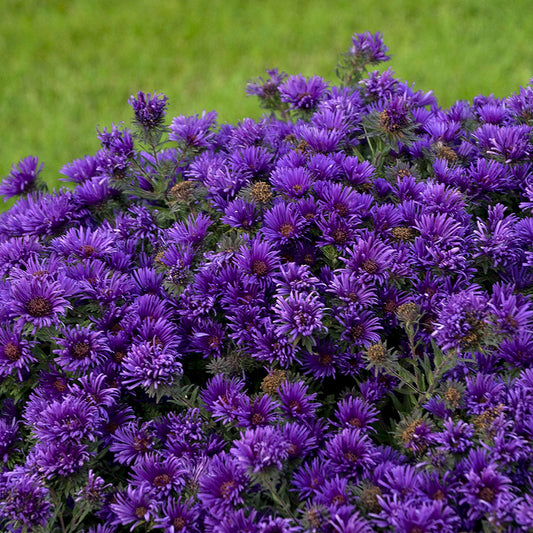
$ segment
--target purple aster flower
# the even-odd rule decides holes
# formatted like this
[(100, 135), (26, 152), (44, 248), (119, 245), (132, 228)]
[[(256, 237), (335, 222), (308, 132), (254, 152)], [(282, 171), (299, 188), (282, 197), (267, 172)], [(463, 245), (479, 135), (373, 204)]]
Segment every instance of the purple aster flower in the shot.
[(28, 456), (26, 464), (30, 467), (36, 469), (49, 479), (56, 476), (67, 477), (77, 473), (90, 461), (94, 454), (89, 452), (87, 444), (71, 441), (59, 442), (38, 442)]
[(516, 514), (516, 521), (522, 526), (529, 529), (533, 528), (533, 494), (525, 494), (524, 498), (523, 498), (518, 506), (515, 510)]
[(245, 90), (247, 95), (254, 95), (259, 97), (267, 109), (275, 109), (280, 98), (279, 93), (279, 87), (283, 81), (287, 78), (287, 74), (280, 71), (276, 68), (270, 70), (266, 70), (268, 77), (266, 80), (260, 77), (253, 81), (248, 82)]
[(279, 416), (275, 411), (279, 407), (278, 403), (267, 394), (256, 397), (253, 401), (245, 395), (242, 399), (241, 407), (237, 413), (238, 420), (237, 423), (240, 427), (251, 428), (268, 425), (274, 422)]
[(230, 453), (234, 455), (241, 465), (249, 471), (254, 473), (263, 472), (272, 468), (282, 469), (282, 462), (288, 458), (288, 451), (289, 443), (283, 439), (283, 434), (280, 429), (270, 426), (260, 427), (252, 429), (246, 429), (240, 440), (234, 441)]
[(203, 213), (199, 213), (198, 215), (189, 215), (186, 223), (182, 222), (177, 222), (166, 231), (165, 240), (170, 243), (174, 243), (184, 245), (189, 245), (196, 246), (200, 244), (204, 238), (210, 225), (212, 224), (211, 218)]
[(110, 229), (99, 227), (93, 230), (89, 228), (79, 227), (69, 229), (65, 234), (52, 240), (51, 245), (52, 248), (67, 258), (92, 259), (105, 257), (111, 254), (115, 248), (116, 236)]
[(473, 136), (477, 141), (479, 148), (488, 155), (508, 164), (518, 161), (528, 156), (531, 152), (531, 145), (529, 139), (532, 127), (525, 125), (496, 126), (492, 124), (484, 124), (473, 132)]
[(282, 426), (283, 439), (289, 444), (287, 450), (289, 459), (298, 459), (307, 457), (317, 449), (317, 438), (313, 433), (312, 429), (305, 423), (294, 422), (290, 422)]
[(4, 418), (0, 418), (0, 458), (3, 463), (7, 464), (8, 460), (13, 453), (21, 450), (17, 447), (17, 443), (20, 441), (19, 426), (19, 422), (14, 418), (10, 420)]
[(255, 203), (247, 201), (241, 198), (237, 198), (237, 199), (230, 201), (224, 209), (224, 215), (221, 219), (221, 222), (229, 225), (234, 228), (241, 228), (245, 230), (250, 230), (260, 217), (256, 209)]
[(352, 45), (349, 51), (350, 55), (357, 59), (357, 65), (363, 65), (388, 61), (391, 57), (385, 54), (388, 50), (388, 47), (384, 44), (381, 32), (373, 34), (367, 31), (366, 32), (354, 34), (352, 37)]
[(252, 347), (251, 352), (253, 357), (259, 360), (271, 363), (276, 363), (286, 368), (292, 363), (298, 360), (298, 351), (288, 337), (279, 331), (268, 317), (261, 321), (260, 327), (254, 329), (250, 343)]
[(112, 522), (115, 525), (120, 525), (130, 526), (130, 531), (133, 531), (139, 524), (148, 523), (156, 517), (156, 501), (153, 493), (144, 486), (136, 487), (128, 486), (125, 491), (117, 492), (114, 496), (114, 502), (110, 504), (110, 508), (114, 515)]
[(447, 418), (444, 423), (443, 431), (434, 435), (435, 442), (439, 443), (447, 452), (458, 453), (463, 453), (470, 449), (473, 443), (472, 441), (475, 431), (472, 425), (459, 420), (455, 424), (451, 418)]
[(31, 365), (37, 361), (31, 350), (37, 344), (33, 341), (26, 340), (18, 328), (13, 329), (6, 326), (0, 326), (0, 378), (16, 374), (19, 381), (24, 381), (24, 376), (29, 370)]
[(132, 471), (131, 482), (132, 486), (144, 487), (147, 492), (152, 492), (159, 496), (168, 496), (171, 490), (179, 490), (184, 486), (186, 469), (184, 463), (178, 458), (171, 456), (165, 456), (154, 453), (148, 453), (140, 456), (132, 466)]
[(325, 95), (329, 85), (319, 76), (312, 76), (307, 80), (302, 74), (289, 76), (279, 87), (281, 101), (289, 103), (292, 109), (307, 110), (313, 109)]
[(94, 441), (97, 435), (97, 425), (100, 420), (98, 408), (94, 405), (89, 404), (84, 398), (75, 397), (67, 394), (62, 400), (49, 401), (47, 406), (39, 413), (37, 418), (31, 421), (33, 428), (33, 433), (43, 443), (81, 442), (85, 440)]
[(342, 428), (360, 428), (364, 430), (373, 430), (372, 425), (377, 419), (378, 412), (376, 408), (370, 405), (359, 397), (349, 396), (339, 402), (335, 411), (335, 424)]
[(244, 468), (240, 461), (228, 453), (223, 452), (213, 457), (209, 464), (208, 469), (200, 476), (199, 483), (198, 497), (206, 509), (209, 509), (211, 513), (220, 518), (226, 513), (232, 510), (238, 505), (243, 503), (242, 493), (250, 482)]
[(276, 205), (265, 213), (263, 220), (263, 226), (261, 231), (266, 238), (274, 243), (284, 245), (297, 238), (299, 233), (303, 227), (305, 220), (292, 206), (292, 204), (286, 204), (282, 202), (276, 204)]
[(533, 363), (533, 334), (524, 331), (520, 331), (510, 339), (505, 339), (500, 343), (499, 352), (502, 358), (508, 363), (514, 367), (519, 368), (523, 368), (530, 367)]
[(380, 338), (379, 331), (383, 329), (380, 323), (380, 319), (375, 314), (370, 311), (353, 312), (348, 309), (344, 312), (340, 313), (337, 319), (342, 328), (341, 338), (354, 345), (367, 348), (371, 345), (379, 342)]
[(374, 235), (368, 233), (359, 236), (357, 242), (352, 248), (348, 249), (347, 257), (339, 258), (344, 261), (346, 265), (346, 271), (354, 274), (365, 280), (373, 280), (382, 283), (388, 279), (389, 275), (389, 270), (393, 267), (395, 259), (396, 253), (394, 249), (380, 240)]
[(374, 446), (367, 435), (359, 428), (351, 429), (345, 429), (328, 440), (323, 451), (323, 456), (327, 461), (331, 472), (342, 474), (358, 481), (364, 476), (368, 474), (376, 464), (377, 453)]
[(194, 149), (208, 147), (213, 140), (215, 134), (212, 130), (216, 123), (217, 115), (216, 111), (212, 111), (207, 114), (204, 110), (201, 115), (196, 114), (188, 117), (183, 115), (173, 118), (170, 128), (169, 140), (178, 142), (182, 150)]
[(356, 229), (360, 222), (359, 217), (355, 216), (348, 218), (342, 218), (334, 212), (328, 216), (322, 216), (317, 219), (316, 224), (321, 233), (316, 243), (319, 247), (331, 245), (342, 251), (346, 247), (354, 244), (356, 237)]
[(200, 518), (200, 511), (199, 506), (188, 502), (184, 502), (179, 498), (177, 499), (171, 499), (163, 505), (161, 509), (162, 517), (158, 517), (155, 522), (155, 527), (164, 529), (164, 533), (201, 533), (202, 524)]
[(375, 287), (370, 284), (361, 283), (361, 281), (355, 273), (340, 271), (335, 271), (328, 288), (328, 292), (334, 295), (348, 306), (356, 306), (359, 308), (367, 308), (373, 305), (377, 304), (377, 295)]
[(337, 370), (337, 365), (342, 364), (345, 357), (337, 344), (327, 339), (320, 339), (311, 351), (304, 352), (302, 358), (302, 368), (305, 374), (309, 374), (322, 381), (325, 377), (334, 377)]
[(349, 480), (336, 474), (335, 476), (325, 481), (315, 493), (313, 500), (316, 504), (328, 507), (333, 517), (340, 507), (346, 505), (347, 505), (350, 497)]
[(151, 390), (156, 390), (162, 385), (170, 385), (182, 372), (182, 365), (178, 360), (178, 356), (173, 350), (165, 348), (153, 341), (151, 342), (146, 341), (137, 345), (132, 345), (122, 363), (121, 374), (124, 385), (128, 388), (132, 389), (138, 386)]
[(328, 474), (326, 464), (317, 457), (313, 457), (310, 462), (305, 463), (298, 467), (293, 476), (292, 483), (293, 487), (291, 490), (299, 492), (302, 500), (312, 496), (318, 491), (325, 481)]
[(89, 155), (82, 158), (78, 159), (64, 165), (59, 172), (68, 178), (58, 178), (62, 181), (70, 181), (74, 183), (81, 184), (97, 176), (98, 176), (97, 167), (97, 159), (93, 156)]
[(312, 420), (315, 414), (316, 409), (321, 405), (315, 401), (316, 397), (316, 393), (308, 394), (308, 386), (302, 381), (292, 382), (288, 381), (284, 381), (278, 389), (278, 393), (281, 404), (281, 409), (284, 415), (290, 420), (303, 422)]
[(466, 469), (464, 477), (464, 481), (458, 489), (461, 495), (460, 503), (466, 505), (467, 518), (474, 520), (480, 518), (494, 510), (500, 505), (500, 501), (510, 494), (511, 488), (509, 478), (498, 471), (496, 465), (487, 461), (483, 464), (478, 461), (475, 455), (471, 453), (466, 461)]
[(20, 161), (17, 165), (13, 164), (12, 169), (8, 176), (4, 178), (0, 186), (0, 195), (4, 196), (5, 200), (21, 194), (26, 194), (35, 189), (38, 180), (38, 176), (42, 169), (43, 165), (38, 166), (39, 162), (37, 157), (33, 156), (28, 156)]
[(78, 325), (74, 326), (68, 326), (62, 330), (62, 337), (53, 339), (58, 343), (58, 348), (52, 351), (57, 356), (55, 359), (60, 366), (65, 370), (71, 372), (84, 372), (102, 363), (110, 353), (110, 349), (108, 345), (107, 340), (103, 333), (99, 331), (95, 331), (90, 328)]
[(42, 278), (34, 278), (20, 280), (11, 287), (12, 298), (12, 314), (22, 323), (29, 323), (33, 325), (34, 331), (38, 328), (56, 326), (60, 324), (60, 317), (65, 315), (67, 309), (71, 307), (66, 299), (63, 297), (64, 291), (61, 285), (58, 281), (49, 281)]
[(275, 313), (280, 317), (275, 320), (277, 332), (283, 335), (287, 335), (292, 342), (296, 341), (300, 337), (308, 337), (319, 332), (327, 329), (322, 323), (324, 309), (324, 305), (320, 300), (318, 294), (314, 292), (304, 294), (296, 292), (292, 292), (287, 298), (278, 297), (274, 309)]
[(211, 319), (205, 319), (197, 322), (197, 323), (193, 330), (190, 347), (194, 351), (198, 351), (206, 358), (210, 356), (220, 357), (224, 347), (223, 343), (225, 336), (225, 327)]
[(506, 335), (530, 330), (533, 316), (533, 309), (529, 299), (520, 294), (515, 294), (515, 286), (502, 283), (496, 283), (493, 287), (493, 293), (489, 305), (494, 317), (495, 324), (499, 331)]
[(208, 411), (212, 414), (214, 418), (226, 421), (236, 420), (240, 406), (244, 400), (245, 395), (244, 390), (244, 382), (234, 377), (227, 377), (222, 374), (218, 374), (207, 382), (205, 389), (201, 394), (202, 401)]
[(133, 107), (136, 122), (145, 130), (153, 130), (159, 128), (163, 125), (166, 109), (166, 103), (168, 99), (165, 95), (155, 93), (151, 94), (150, 93), (146, 94), (140, 91), (139, 91), (136, 97), (132, 95), (127, 102)]
[(74, 500), (77, 503), (87, 502), (91, 504), (97, 504), (103, 501), (105, 491), (113, 486), (108, 483), (106, 484), (103, 478), (95, 474), (93, 470), (89, 469), (87, 476), (87, 482), (77, 493)]
[(268, 286), (268, 281), (279, 265), (279, 260), (278, 253), (269, 242), (262, 241), (256, 238), (246, 245), (242, 246), (234, 260), (235, 264), (240, 271), (258, 283), (262, 287)]
[(121, 464), (131, 464), (138, 461), (142, 457), (154, 450), (155, 446), (155, 441), (151, 425), (150, 423), (140, 423), (136, 420), (125, 424), (118, 428), (112, 435), (110, 450), (114, 455), (116, 461)]
[(443, 303), (436, 319), (433, 323), (434, 330), (433, 335), (444, 351), (454, 348), (468, 351), (482, 344), (488, 328), (488, 299), (476, 286), (451, 295)]
[(253, 509), (248, 508), (246, 509), (230, 510), (221, 517), (217, 516), (207, 516), (206, 521), (206, 533), (233, 533), (237, 531), (240, 531), (248, 533), (260, 533), (258, 522), (257, 512)]
[(18, 528), (9, 531), (19, 531), (37, 526), (45, 526), (52, 513), (52, 508), (48, 499), (49, 492), (41, 478), (25, 470), (21, 467), (16, 467), (11, 471), (5, 471), (0, 474), (0, 515), (4, 524)]
[(60, 231), (67, 223), (74, 221), (77, 217), (73, 200), (73, 193), (65, 189), (62, 189), (54, 193), (46, 194), (40, 194), (34, 193), (28, 197), (28, 203), (19, 217), (20, 233), (26, 235), (53, 235)]
[(481, 414), (486, 410), (497, 406), (504, 400), (505, 386), (496, 376), (478, 373), (474, 376), (468, 376), (466, 379), (466, 384), (465, 405), (468, 411), (473, 414)]
[(276, 289), (277, 295), (289, 296), (293, 292), (298, 292), (302, 293), (307, 292), (315, 292), (323, 289), (324, 285), (317, 277), (313, 275), (309, 266), (300, 264), (293, 262), (289, 262), (280, 265), (279, 272), (276, 276)]
[(271, 173), (270, 181), (274, 189), (275, 190), (291, 198), (297, 199), (303, 197), (312, 186), (313, 180), (309, 171), (304, 167), (293, 167), (279, 166)]
[(369, 210), (373, 201), (371, 196), (358, 193), (351, 187), (347, 187), (339, 183), (331, 183), (326, 181), (317, 183), (316, 188), (319, 199), (319, 206), (329, 213), (336, 213), (339, 217), (350, 218), (356, 215), (363, 215)]

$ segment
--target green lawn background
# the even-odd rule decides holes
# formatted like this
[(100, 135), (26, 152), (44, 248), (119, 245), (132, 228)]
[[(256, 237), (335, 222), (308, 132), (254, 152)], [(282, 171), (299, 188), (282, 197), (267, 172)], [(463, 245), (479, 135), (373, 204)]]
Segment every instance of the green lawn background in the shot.
[(255, 99), (245, 96), (244, 90), (247, 80), (264, 74), (267, 68), (278, 67), (290, 74), (319, 75), (336, 82), (335, 67), (339, 54), (349, 48), (353, 32), (382, 31), (392, 59), (389, 63), (399, 77), (424, 90), (433, 90), (443, 107), (459, 99), (470, 99), (477, 94), (509, 95), (525, 85), (533, 74), (533, 18), (528, 0), (503, 1), (475, 0), (447, 1), (373, 0), (3, 0), (0, 29), (0, 176), (5, 176), (15, 162), (28, 155), (36, 155), (44, 164), (43, 175), (49, 184), (56, 185), (61, 165), (98, 150), (96, 129), (131, 120), (127, 98), (138, 91), (165, 93), (169, 98), (169, 116), (217, 109), (220, 121), (236, 122), (246, 116), (259, 117), (261, 112)]

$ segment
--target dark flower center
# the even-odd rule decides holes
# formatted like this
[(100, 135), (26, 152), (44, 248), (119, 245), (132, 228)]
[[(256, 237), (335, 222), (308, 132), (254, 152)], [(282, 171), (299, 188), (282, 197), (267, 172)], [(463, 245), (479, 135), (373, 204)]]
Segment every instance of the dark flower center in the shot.
[(424, 533), (423, 529), (417, 526), (414, 526), (410, 531), (410, 533)]
[(355, 325), (350, 328), (349, 333), (352, 340), (356, 340), (360, 339), (363, 335), (364, 331), (364, 327), (360, 325)]
[(397, 308), (397, 304), (394, 300), (390, 299), (389, 299), (384, 302), (382, 307), (384, 312), (390, 314), (391, 314), (395, 313)]
[(73, 354), (75, 359), (83, 359), (87, 357), (90, 353), (91, 349), (90, 350), (90, 345), (86, 342), (79, 342), (74, 345), (73, 350)]
[(353, 417), (348, 420), (348, 424), (353, 427), (362, 427), (362, 423), (360, 419), (356, 417)]
[(8, 342), (4, 347), (4, 353), (6, 357), (9, 361), (14, 362), (21, 358), (22, 353), (19, 347), (19, 346), (12, 342)]
[(147, 512), (148, 511), (146, 507), (142, 506), (140, 506), (135, 509), (135, 515), (139, 518), (143, 518)]
[(178, 531), (184, 529), (187, 524), (183, 517), (175, 517), (172, 522), (173, 527)]
[(294, 184), (292, 188), (294, 192), (298, 194), (302, 192), (303, 188), (302, 185), (298, 184)]
[(349, 210), (345, 203), (340, 202), (338, 202), (334, 204), (334, 208), (340, 216), (346, 216), (349, 212)]
[(321, 353), (323, 354), (319, 354), (318, 361), (321, 365), (326, 366), (330, 365), (331, 364), (333, 360), (333, 356), (331, 354), (327, 353)]
[(287, 237), (291, 236), (293, 231), (294, 231), (294, 227), (292, 224), (288, 223), (283, 223), (280, 228), (280, 232), (283, 237)]
[(438, 489), (433, 496), (433, 500), (443, 500), (445, 499), (445, 495), (444, 492), (440, 489)]
[(210, 335), (207, 340), (207, 343), (210, 348), (217, 348), (220, 344), (220, 338), (216, 335)]
[(259, 413), (254, 413), (251, 418), (251, 421), (252, 425), (257, 425), (261, 424), (264, 420), (264, 416)]
[(348, 233), (348, 232), (344, 230), (339, 228), (339, 229), (334, 230), (332, 235), (333, 239), (336, 244), (343, 244), (347, 241)]
[(339, 494), (332, 498), (332, 503), (340, 505), (345, 503), (346, 502), (346, 498), (343, 495)]
[(82, 250), (84, 255), (88, 257), (92, 256), (96, 251), (96, 250), (93, 246), (89, 245), (83, 245)]
[(223, 483), (220, 488), (220, 492), (221, 496), (225, 499), (228, 499), (236, 488), (236, 484), (234, 480), (230, 480)]
[(344, 459), (350, 463), (355, 463), (359, 458), (357, 454), (352, 451), (346, 451), (348, 452), (344, 452), (343, 455)]
[(289, 407), (297, 413), (301, 413), (302, 412), (302, 408), (300, 402), (296, 400), (294, 400), (289, 403)]
[(492, 503), (496, 495), (493, 489), (489, 487), (484, 487), (482, 488), (481, 488), (478, 494), (479, 498), (490, 503)]
[(260, 260), (254, 260), (252, 264), (252, 272), (258, 276), (264, 276), (268, 273), (268, 269), (267, 265), (264, 261)]
[(167, 485), (171, 482), (171, 477), (167, 474), (162, 474), (155, 476), (153, 480), (153, 485), (156, 487), (163, 487)]
[(362, 266), (363, 270), (370, 274), (375, 274), (378, 270), (378, 264), (372, 259), (367, 259), (363, 262)]
[(134, 440), (133, 444), (133, 448), (137, 451), (139, 452), (144, 451), (148, 448), (149, 442), (149, 440), (145, 437), (136, 437)]
[(52, 307), (50, 301), (40, 295), (29, 300), (26, 305), (26, 309), (29, 314), (34, 317), (42, 317), (50, 315), (52, 311)]
[(54, 388), (59, 392), (63, 392), (67, 389), (66, 385), (63, 380), (62, 380), (58, 378), (58, 379), (55, 380), (53, 384)]
[(293, 456), (297, 455), (298, 451), (298, 447), (293, 443), (291, 443), (288, 448), (287, 450), (289, 455), (292, 456)]
[(112, 356), (115, 361), (115, 362), (119, 363), (122, 362), (126, 355), (125, 352), (121, 351), (115, 351)]

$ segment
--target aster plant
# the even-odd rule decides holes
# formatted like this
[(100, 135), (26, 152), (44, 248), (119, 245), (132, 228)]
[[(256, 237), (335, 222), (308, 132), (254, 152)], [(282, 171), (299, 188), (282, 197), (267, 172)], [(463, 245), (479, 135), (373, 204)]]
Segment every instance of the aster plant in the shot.
[(115, 125), (98, 133), (99, 152), (68, 163), (60, 170), (69, 186), (46, 192), (40, 178), (42, 167), (35, 156), (23, 159), (0, 184), (4, 199), (18, 197), (0, 219), (0, 530), (12, 533), (229, 532), (282, 533), (389, 532), (519, 532), (533, 529), (533, 210), (533, 81), (506, 99), (483, 95), (442, 108), (434, 96), (397, 79), (391, 69), (369, 70), (389, 59), (381, 34), (356, 34), (338, 66), (339, 83), (272, 70), (247, 85), (246, 94), (258, 97), (266, 114), (260, 119), (218, 125), (216, 111), (167, 119), (167, 96), (140, 92), (128, 100), (133, 110), (132, 129)]

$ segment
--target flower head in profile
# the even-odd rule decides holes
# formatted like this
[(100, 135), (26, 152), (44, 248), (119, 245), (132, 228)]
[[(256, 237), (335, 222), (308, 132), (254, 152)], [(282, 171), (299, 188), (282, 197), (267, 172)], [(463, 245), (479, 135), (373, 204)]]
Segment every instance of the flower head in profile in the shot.
[(132, 389), (138, 386), (154, 391), (163, 385), (170, 385), (182, 371), (182, 366), (178, 359), (178, 355), (172, 350), (162, 346), (154, 341), (147, 341), (133, 345), (122, 362), (121, 373), (123, 382), (126, 387)]
[(42, 169), (43, 165), (39, 165), (38, 158), (34, 156), (28, 156), (20, 161), (17, 165), (13, 165), (11, 171), (8, 176), (4, 178), (0, 185), (0, 196), (4, 196), (5, 200), (18, 195), (29, 193), (37, 187), (38, 183), (38, 176)]
[(201, 115), (187, 116), (182, 115), (174, 118), (171, 123), (170, 128), (169, 140), (178, 142), (182, 150), (203, 148), (209, 146), (215, 135), (212, 129), (216, 125), (217, 114), (215, 110), (208, 113), (204, 111)]
[(234, 442), (233, 447), (230, 451), (243, 466), (250, 472), (261, 472), (273, 468), (282, 469), (282, 462), (288, 458), (289, 443), (283, 439), (283, 434), (280, 429), (270, 426), (261, 426), (251, 429), (246, 429), (240, 440)]
[(329, 85), (319, 76), (313, 76), (307, 79), (302, 74), (289, 76), (279, 87), (281, 101), (289, 103), (292, 109), (305, 110), (313, 109), (325, 95)]
[(146, 94), (140, 91), (139, 91), (136, 97), (132, 95), (127, 102), (132, 106), (134, 112), (135, 120), (139, 126), (146, 130), (153, 130), (162, 126), (164, 120), (166, 109), (166, 103), (168, 99), (165, 95), (155, 93), (151, 94), (150, 93)]

